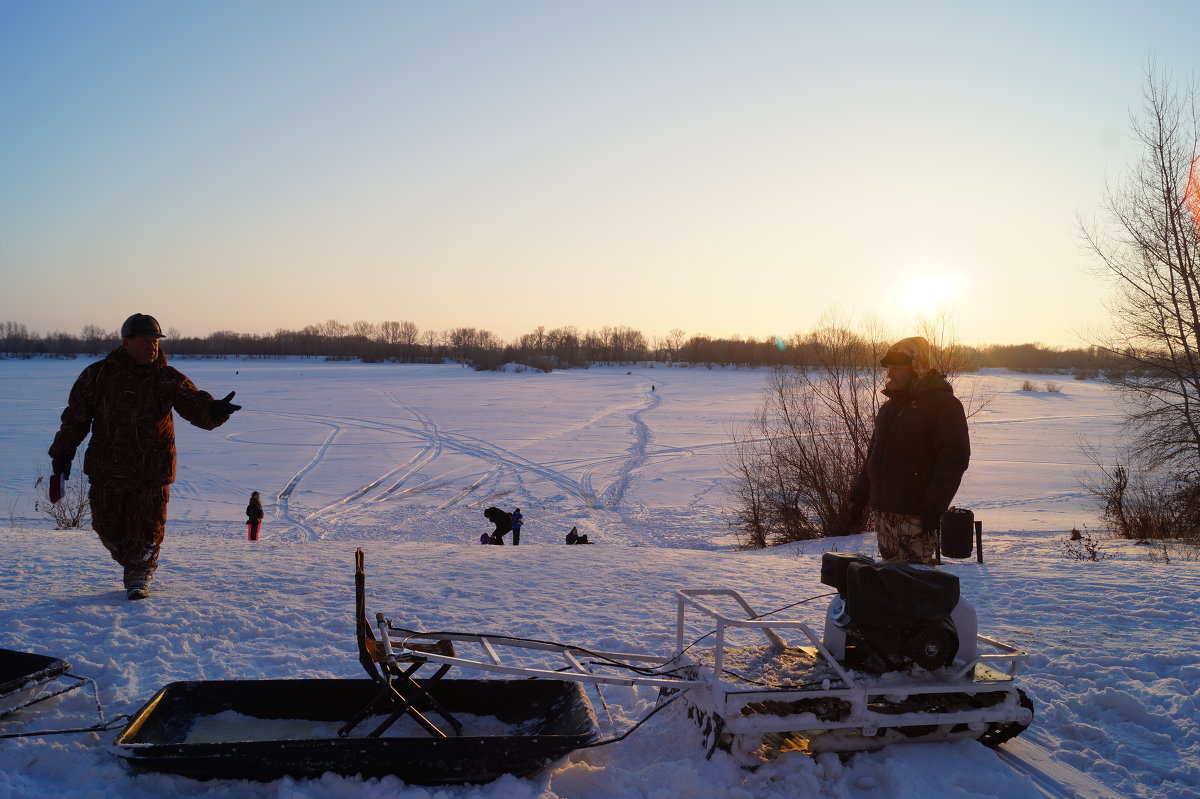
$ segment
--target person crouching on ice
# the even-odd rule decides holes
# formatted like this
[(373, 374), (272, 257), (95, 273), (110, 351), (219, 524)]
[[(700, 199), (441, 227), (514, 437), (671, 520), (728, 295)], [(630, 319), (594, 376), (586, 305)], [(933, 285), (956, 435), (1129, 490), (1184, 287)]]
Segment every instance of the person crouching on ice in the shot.
[(495, 529), (492, 534), (492, 543), (498, 545), (504, 545), (504, 540), (503, 536), (513, 530), (512, 519), (510, 514), (496, 507), (488, 507), (483, 513), (486, 518), (495, 525)]
[(123, 567), (124, 586), (129, 600), (145, 599), (155, 569), (164, 535), (170, 484), (175, 480), (176, 460), (173, 411), (195, 426), (209, 431), (223, 425), (240, 406), (231, 403), (234, 391), (218, 401), (170, 365), (158, 344), (163, 335), (155, 317), (134, 313), (121, 326), (122, 345), (103, 359), (86, 367), (73, 384), (59, 430), (49, 450), (54, 473), (68, 478), (76, 450), (90, 431), (91, 437), (82, 466), (91, 483), (89, 495), (94, 530), (114, 560)]

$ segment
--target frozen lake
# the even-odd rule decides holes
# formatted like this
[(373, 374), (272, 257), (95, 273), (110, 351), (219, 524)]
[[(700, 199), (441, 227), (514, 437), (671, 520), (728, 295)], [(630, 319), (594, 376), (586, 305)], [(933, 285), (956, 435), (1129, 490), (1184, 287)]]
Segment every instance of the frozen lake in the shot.
[[(262, 535), (280, 539), (378, 538), (451, 542), (476, 539), (488, 527), (481, 510), (491, 505), (522, 509), (526, 522), (522, 543), (558, 543), (572, 525), (596, 540), (632, 545), (683, 548), (728, 548), (731, 513), (725, 462), (735, 430), (758, 409), (765, 371), (745, 369), (606, 367), (541, 374), (478, 372), (458, 366), (232, 359), (171, 361), (202, 388), (219, 397), (233, 389), (244, 408), (216, 432), (200, 431), (177, 418), (179, 472), (171, 494), (169, 532), (239, 533), (249, 492), (260, 491), (268, 514)], [(1120, 423), (1111, 397), (1095, 382), (996, 372), (959, 377), (960, 394), (981, 386), (995, 398), (971, 420), (973, 460), (957, 499), (992, 530), (1064, 530), (1095, 522), (1095, 513), (1074, 477), (1087, 464), (1077, 445), (1082, 438), (1108, 444)], [(32, 482), (49, 467), (45, 454), (72, 382), (89, 360), (1, 360), (0, 441), (9, 455), (0, 466), (0, 485), (8, 519), (35, 524)], [(1057, 393), (1044, 390), (1048, 379), (1061, 387)], [(1030, 379), (1039, 391), (1019, 390)]]

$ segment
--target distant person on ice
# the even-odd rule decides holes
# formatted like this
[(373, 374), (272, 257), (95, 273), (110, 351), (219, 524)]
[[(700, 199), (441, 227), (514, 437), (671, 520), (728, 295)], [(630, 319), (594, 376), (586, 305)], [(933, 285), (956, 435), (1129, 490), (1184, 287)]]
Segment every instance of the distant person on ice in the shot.
[(231, 403), (234, 391), (219, 401), (196, 387), (186, 376), (167, 364), (165, 353), (160, 349), (161, 327), (152, 316), (134, 313), (121, 327), (122, 345), (103, 359), (86, 367), (75, 382), (61, 417), (61, 426), (49, 450), (54, 473), (68, 478), (78, 445), (91, 433), (83, 467), (91, 483), (89, 497), (94, 529), (114, 560), (122, 566), (128, 600), (145, 599), (163, 540), (170, 483), (175, 479), (176, 456), (172, 410), (197, 427), (208, 430), (221, 426), (240, 406)]
[(937, 530), (942, 516), (952, 501), (970, 460), (970, 445), (964, 408), (943, 376), (931, 367), (931, 347), (924, 337), (911, 337), (894, 344), (879, 362), (887, 369), (887, 380), (882, 393), (888, 397), (878, 411), (867, 459), (854, 487), (851, 502), (851, 523), (855, 529), (861, 527), (867, 507), (875, 511), (878, 527), (878, 544), (882, 558), (934, 565)]
[(247, 538), (251, 541), (255, 541), (259, 540), (259, 531), (264, 514), (259, 492), (255, 491), (251, 495), (249, 503), (246, 509), (247, 521)]
[(510, 514), (496, 507), (488, 507), (483, 513), (485, 517), (495, 525), (495, 529), (491, 536), (493, 544), (500, 545), (504, 544), (503, 536), (513, 529), (512, 520)]
[(565, 539), (565, 543), (569, 545), (574, 545), (591, 544), (586, 534), (580, 535), (577, 530), (577, 527), (573, 526), (566, 536)]
[(523, 516), (519, 508), (516, 508), (511, 516), (512, 531), (513, 535), (512, 542), (514, 546), (519, 545), (521, 528), (523, 524)]

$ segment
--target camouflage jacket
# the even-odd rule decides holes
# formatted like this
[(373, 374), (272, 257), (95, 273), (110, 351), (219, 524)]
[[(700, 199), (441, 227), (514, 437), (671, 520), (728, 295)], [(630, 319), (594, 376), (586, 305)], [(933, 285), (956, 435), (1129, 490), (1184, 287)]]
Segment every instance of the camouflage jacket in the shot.
[(93, 483), (111, 484), (166, 485), (175, 480), (176, 455), (172, 409), (198, 428), (213, 429), (220, 425), (210, 417), (209, 410), (215, 399), (209, 394), (200, 390), (183, 374), (167, 364), (165, 354), (160, 350), (155, 363), (139, 367), (121, 347), (85, 368), (71, 390), (68, 404), (61, 417), (61, 426), (49, 450), (50, 457), (74, 458), (77, 448), (91, 430), (91, 438), (84, 459), (84, 471)]

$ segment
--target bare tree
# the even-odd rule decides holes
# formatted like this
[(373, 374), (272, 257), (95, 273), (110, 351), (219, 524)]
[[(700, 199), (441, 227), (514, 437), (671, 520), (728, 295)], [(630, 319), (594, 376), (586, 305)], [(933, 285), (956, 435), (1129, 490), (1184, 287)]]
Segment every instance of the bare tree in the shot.
[[(98, 325), (88, 324), (83, 327), (81, 339), (86, 351), (91, 354), (98, 354), (104, 351), (117, 340), (117, 334), (106, 330)], [(168, 336), (173, 332), (177, 331), (168, 331)], [(174, 335), (173, 340), (180, 336)]]
[(407, 354), (411, 354), (415, 349), (417, 344), (420, 331), (417, 325), (410, 321), (402, 321), (399, 326), (398, 337), (398, 342), (405, 350)]
[(1109, 307), (1113, 322), (1113, 335), (1097, 344), (1100, 350), (1123, 358), (1132, 368), (1108, 371), (1106, 379), (1125, 404), (1128, 457), (1174, 481), (1192, 482), (1200, 471), (1200, 148), (1200, 110), (1195, 83), (1177, 94), (1171, 79), (1150, 66), (1140, 114), (1130, 114), (1133, 133), (1142, 146), (1141, 158), (1121, 185), (1107, 188), (1103, 208), (1108, 225), (1082, 224), (1084, 237), (1099, 261), (1098, 272), (1111, 280), (1116, 290)]
[(572, 326), (559, 328), (546, 332), (546, 346), (554, 357), (556, 365), (581, 366), (584, 361), (581, 338), (578, 329)]
[(387, 320), (379, 324), (379, 338), (385, 345), (392, 346), (399, 344), (400, 338), (400, 322), (391, 320)]
[(468, 360), (473, 352), (479, 331), (475, 328), (467, 327), (460, 327), (449, 330), (446, 335), (446, 342), (451, 351), (450, 356), (456, 360), (464, 362)]
[(602, 333), (606, 339), (610, 359), (619, 362), (625, 362), (641, 360), (646, 357), (647, 343), (644, 334), (626, 326), (618, 326), (611, 328), (607, 327), (603, 328)]
[(869, 448), (876, 413), (879, 408), (882, 373), (877, 365), (886, 344), (882, 335), (860, 335), (831, 320), (802, 340), (813, 366), (777, 368), (769, 374), (762, 407), (748, 428), (735, 435), (735, 452), (729, 467), (738, 504), (736, 525), (742, 533), (744, 545), (751, 547), (851, 533), (851, 493)]
[(437, 354), (437, 348), (443, 337), (437, 330), (430, 329), (423, 332), (422, 339), (427, 349), (427, 357), (433, 359)]
[[(886, 374), (878, 363), (894, 339), (874, 321), (853, 330), (834, 313), (825, 315), (815, 332), (791, 338), (786, 347), (795, 351), (798, 365), (775, 368), (769, 375), (760, 410), (748, 426), (734, 433), (734, 453), (726, 467), (732, 477), (736, 522), (743, 546), (756, 547), (854, 532), (851, 505), (852, 490), (867, 458)], [(950, 324), (944, 320), (935, 323), (921, 322), (917, 328), (932, 344), (933, 367), (950, 380), (972, 367), (953, 338)], [(996, 393), (974, 380), (969, 400), (964, 401), (968, 417), (985, 407)]]
[(89, 494), (89, 482), (82, 470), (77, 468), (75, 472), (76, 478), (65, 483), (62, 496), (57, 503), (50, 500), (50, 480), (41, 475), (36, 478), (34, 485), (38, 495), (33, 508), (53, 521), (56, 529), (62, 530), (82, 528), (90, 523), (91, 513)]
[(342, 338), (350, 334), (350, 327), (347, 325), (335, 319), (330, 319), (320, 325), (321, 334), (326, 338), (332, 340)]
[(667, 351), (667, 358), (668, 362), (674, 361), (682, 347), (686, 334), (685, 330), (678, 328), (672, 328), (664, 338), (664, 344)]
[(944, 314), (935, 317), (918, 319), (915, 330), (930, 343), (933, 362), (931, 366), (945, 377), (956, 389), (956, 395), (963, 404), (965, 415), (969, 419), (989, 405), (999, 392), (986, 380), (973, 380), (967, 384), (966, 391), (962, 391), (963, 382), (955, 379), (963, 374), (976, 371), (978, 367), (970, 350), (959, 342), (952, 319)]

